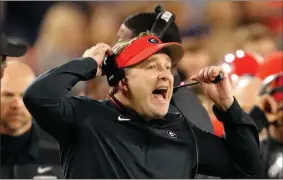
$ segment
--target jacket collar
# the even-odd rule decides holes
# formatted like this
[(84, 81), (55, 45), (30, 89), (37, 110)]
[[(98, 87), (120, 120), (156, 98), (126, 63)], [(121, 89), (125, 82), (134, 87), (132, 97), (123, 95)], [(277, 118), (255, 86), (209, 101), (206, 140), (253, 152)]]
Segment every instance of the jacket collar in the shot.
[(146, 120), (135, 111), (132, 109), (128, 107), (127, 107), (123, 104), (116, 98), (112, 95), (109, 95), (108, 98), (109, 98), (106, 103), (108, 104), (113, 108), (120, 112), (123, 117), (124, 118), (128, 118), (131, 120), (129, 121), (137, 122), (142, 124), (151, 125), (164, 125), (169, 123), (176, 119), (180, 118), (182, 115), (179, 113), (167, 113), (162, 119), (158, 119)]

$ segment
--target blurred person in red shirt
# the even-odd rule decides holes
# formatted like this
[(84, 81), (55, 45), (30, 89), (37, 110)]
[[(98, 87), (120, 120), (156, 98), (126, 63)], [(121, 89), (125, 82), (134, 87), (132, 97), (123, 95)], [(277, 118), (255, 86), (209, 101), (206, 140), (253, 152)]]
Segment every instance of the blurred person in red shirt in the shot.
[[(228, 64), (223, 65), (230, 72), (230, 76), (232, 83), (234, 80), (234, 94), (237, 98), (242, 108), (247, 112), (253, 113), (253, 106), (258, 103), (258, 96), (263, 80), (269, 76), (275, 74), (283, 72), (283, 53), (279, 51), (278, 52), (274, 52), (264, 58), (264, 60), (257, 64), (255, 59), (252, 59), (251, 56), (239, 58), (235, 58), (235, 60), (231, 62), (233, 66), (228, 66)], [(217, 135), (224, 136), (224, 129), (222, 123), (218, 122), (218, 120), (212, 117), (212, 122)], [(245, 60), (248, 64), (247, 64), (239, 60)], [(264, 132), (261, 136), (261, 138), (264, 137)], [(241, 63), (236, 63), (234, 62), (238, 61)]]
[(261, 142), (261, 153), (263, 158), (265, 170), (265, 178), (274, 178), (283, 179), (283, 165), (282, 167), (283, 159), (283, 69), (281, 72), (267, 76), (263, 81), (260, 91), (260, 95), (257, 104), (253, 108), (249, 114), (254, 120), (258, 128), (259, 133), (263, 138)]
[(264, 61), (259, 67), (258, 73), (255, 75), (262, 80), (263, 80), (269, 76), (273, 74), (279, 73), (283, 71), (283, 52), (281, 51), (276, 51), (267, 56), (265, 58), (264, 56)]
[[(274, 52), (269, 55), (265, 57), (263, 63), (259, 64), (257, 73), (255, 74), (257, 78), (261, 83), (255, 95), (259, 95), (255, 104), (249, 112), (249, 114), (254, 120), (258, 128), (258, 132), (260, 133), (261, 145), (261, 152), (265, 168), (265, 178), (276, 178), (283, 179), (283, 171), (282, 167), (283, 157), (283, 61), (283, 52)], [(242, 92), (251, 95), (253, 94), (246, 92)]]
[[(229, 53), (225, 55), (224, 60), (222, 67), (229, 73), (229, 77), (232, 83), (233, 87), (233, 95), (237, 98), (239, 103), (241, 107), (245, 112), (249, 112), (256, 102), (258, 97), (258, 92), (261, 84), (261, 80), (256, 77), (260, 64), (264, 61), (262, 57), (256, 54), (252, 53), (245, 52), (242, 50), (238, 50), (234, 53)], [(221, 122), (218, 121), (215, 116), (211, 116), (215, 134), (220, 136), (224, 136), (224, 128)]]

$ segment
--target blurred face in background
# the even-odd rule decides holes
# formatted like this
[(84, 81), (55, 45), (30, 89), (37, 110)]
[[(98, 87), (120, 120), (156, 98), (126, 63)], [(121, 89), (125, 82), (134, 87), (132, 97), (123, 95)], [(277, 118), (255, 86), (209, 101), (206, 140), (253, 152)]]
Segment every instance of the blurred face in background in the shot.
[[(39, 58), (44, 55), (52, 54), (57, 52), (77, 55), (82, 53), (87, 46), (85, 41), (91, 39), (86, 28), (87, 22), (86, 17), (82, 10), (76, 6), (69, 3), (58, 3), (50, 8), (46, 13), (40, 27), (39, 36), (36, 43), (36, 47), (43, 50), (39, 56)], [(96, 34), (98, 32), (94, 31), (92, 33)]]
[(273, 33), (270, 30), (270, 29), (263, 25), (261, 24), (256, 23), (244, 26), (243, 26), (236, 29), (234, 35), (234, 39), (233, 39), (236, 45), (236, 48), (245, 51), (245, 52), (256, 53), (264, 57), (277, 49)]
[(235, 27), (237, 24), (241, 16), (240, 10), (239, 9), (240, 7), (237, 2), (227, 1), (207, 1), (206, 10), (207, 17), (206, 17), (208, 21), (212, 27), (227, 28)]
[(181, 61), (177, 64), (177, 69), (178, 67), (179, 73), (180, 71), (184, 77), (185, 75), (185, 79), (189, 81), (191, 76), (198, 74), (201, 69), (208, 66), (211, 61), (210, 57), (208, 53), (204, 47), (202, 47), (198, 44), (202, 43), (197, 41), (191, 40), (193, 41), (187, 40), (187, 42), (185, 38), (184, 42), (185, 54)]
[(194, 53), (186, 52), (185, 56), (184, 57), (178, 64), (178, 68), (181, 73), (189, 80), (192, 75), (198, 74), (199, 71), (203, 68), (207, 66), (210, 61), (210, 59), (208, 55), (205, 51), (201, 50), (199, 51)]
[(275, 51), (276, 51), (276, 45), (274, 41), (270, 38), (268, 37), (264, 37), (256, 41), (247, 41), (243, 46), (243, 50), (247, 52), (255, 52), (259, 54), (264, 57)]
[(1, 81), (1, 111), (0, 128), (0, 132), (4, 134), (15, 135), (19, 135), (23, 133), (28, 130), (31, 126), (32, 120), (31, 116), (25, 107), (23, 101), (23, 94), (26, 88), (31, 84), (35, 77), (33, 73), (29, 67), (21, 62), (15, 61), (9, 61), (7, 64), (7, 68), (5, 69), (4, 76)]

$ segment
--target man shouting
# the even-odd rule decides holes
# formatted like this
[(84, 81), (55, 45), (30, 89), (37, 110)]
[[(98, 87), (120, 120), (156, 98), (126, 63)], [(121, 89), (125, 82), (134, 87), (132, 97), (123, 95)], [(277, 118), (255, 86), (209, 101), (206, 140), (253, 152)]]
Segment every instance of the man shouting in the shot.
[[(217, 118), (225, 124), (226, 138), (222, 139), (201, 130), (187, 121), (181, 113), (167, 113), (173, 90), (173, 76), (170, 69), (182, 58), (184, 53), (182, 45), (178, 43), (163, 43), (155, 36), (149, 33), (143, 33), (129, 41), (119, 43), (112, 49), (104, 43), (100, 43), (86, 51), (81, 59), (76, 59), (57, 68), (53, 69), (38, 77), (36, 81), (28, 88), (24, 95), (24, 102), (27, 108), (43, 129), (57, 139), (61, 147), (62, 161), (65, 171), (66, 178), (87, 178), (91, 179), (98, 178), (146, 178), (150, 179), (169, 178), (194, 178), (196, 172), (209, 175), (227, 178), (254, 178), (261, 177), (263, 171), (260, 161), (257, 130), (251, 118), (243, 112), (239, 105), (232, 95), (231, 88), (227, 75), (220, 67), (208, 67), (200, 71), (193, 79), (199, 81), (208, 95), (215, 104), (213, 108)], [(112, 82), (113, 90), (108, 100), (98, 101), (83, 97), (69, 97), (68, 93), (77, 82), (88, 80), (102, 74), (101, 66), (105, 67), (108, 80)], [(224, 79), (217, 84), (211, 83), (221, 71), (224, 75)], [(106, 55), (115, 59), (104, 60)]]

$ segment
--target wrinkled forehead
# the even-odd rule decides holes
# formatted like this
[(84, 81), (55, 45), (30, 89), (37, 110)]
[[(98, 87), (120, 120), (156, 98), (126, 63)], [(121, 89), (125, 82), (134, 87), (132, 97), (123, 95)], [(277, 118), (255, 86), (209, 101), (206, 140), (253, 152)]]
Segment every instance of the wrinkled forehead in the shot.
[(152, 63), (161, 63), (172, 66), (172, 61), (170, 57), (165, 53), (161, 51), (158, 52), (152, 55), (143, 61), (141, 61), (141, 62), (134, 65), (133, 67), (142, 67)]
[(7, 91), (17, 93), (23, 93), (29, 86), (33, 81), (34, 79), (34, 77), (32, 76), (21, 77), (17, 76), (12, 76), (5, 74), (4, 73), (4, 77), (1, 80), (1, 92)]

